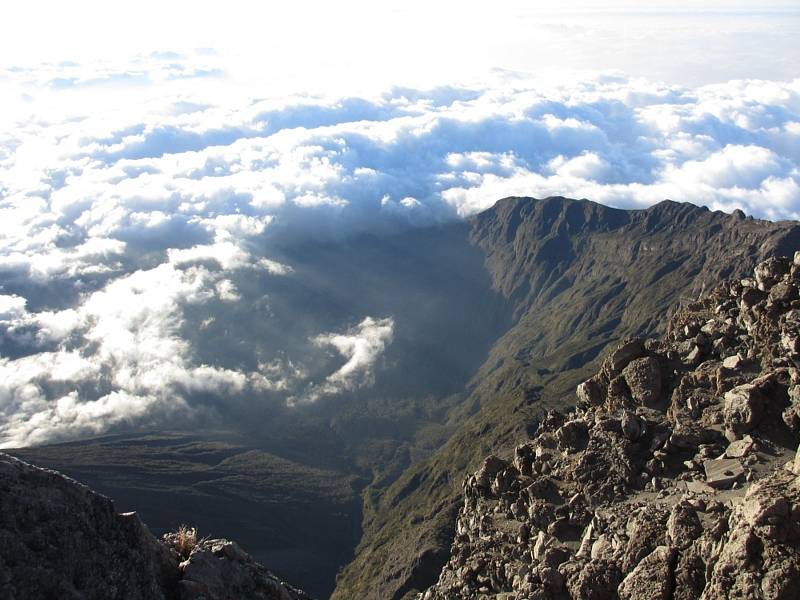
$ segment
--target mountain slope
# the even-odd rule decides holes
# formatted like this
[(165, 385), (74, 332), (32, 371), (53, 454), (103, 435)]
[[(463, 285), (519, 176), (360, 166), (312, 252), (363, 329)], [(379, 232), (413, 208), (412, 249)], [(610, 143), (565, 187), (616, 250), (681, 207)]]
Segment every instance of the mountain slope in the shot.
[(387, 487), (367, 489), (365, 500), (364, 533), (354, 561), (340, 575), (333, 598), (341, 600), (352, 598), (399, 599), (431, 586), (449, 555), (462, 479), (490, 452), (508, 448), (534, 431), (546, 409), (568, 405), (576, 385), (597, 367), (599, 354), (610, 342), (632, 335), (648, 335), (663, 328), (670, 306), (726, 277), (744, 275), (763, 257), (791, 253), (800, 246), (800, 227), (795, 223), (774, 223), (711, 211), (691, 205), (666, 201), (643, 211), (616, 210), (584, 200), (509, 198), (472, 219), (471, 241), (483, 250), (494, 287), (507, 299), (516, 318), (512, 327), (494, 345), (486, 361), (470, 383), (460, 404), (450, 413), (448, 426), (454, 434), (430, 457), (411, 466), (397, 481)]
[(516, 447), (512, 464), (491, 455), (466, 483), (451, 558), (435, 586), (419, 597), (428, 600), (523, 597), (544, 600), (559, 598), (611, 600), (746, 598), (797, 598), (800, 594), (800, 453), (796, 452), (800, 419), (800, 310), (800, 252), (792, 259), (775, 257), (756, 266), (753, 278), (729, 280), (674, 315), (667, 333), (658, 340), (629, 339), (609, 354), (598, 373), (579, 387), (576, 408), (568, 414), (550, 411), (534, 438)]
[(249, 551), (255, 559), (289, 581), (300, 582), (305, 590), (319, 599), (330, 595), (332, 577), (339, 566), (349, 560), (360, 536), (360, 490), (365, 483), (344, 469), (303, 464), (301, 456), (286, 458), (267, 451), (240, 435), (213, 433), (161, 433), (106, 436), (88, 440), (12, 451), (26, 461), (62, 472), (113, 498), (119, 510), (137, 512), (156, 535), (172, 531), (184, 523), (197, 527), (201, 535), (234, 539)]
[(253, 600), (311, 600), (307, 594), (282, 582), (253, 560), (236, 543), (225, 540), (197, 539), (196, 532), (183, 532), (155, 538), (134, 512), (118, 513), (111, 500), (56, 472), (41, 469), (0, 452), (0, 597), (5, 599), (50, 600), (55, 598), (93, 600), (224, 600), (232, 598), (247, 598)]

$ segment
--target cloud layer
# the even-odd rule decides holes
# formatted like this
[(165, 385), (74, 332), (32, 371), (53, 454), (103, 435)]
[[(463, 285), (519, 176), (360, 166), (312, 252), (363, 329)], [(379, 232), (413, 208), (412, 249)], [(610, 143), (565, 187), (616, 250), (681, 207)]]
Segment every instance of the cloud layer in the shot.
[[(358, 315), (358, 320), (308, 333), (302, 339), (307, 356), (283, 356), (281, 348), (242, 350), (268, 356), (257, 365), (199, 358), (194, 340), (223, 321), (224, 315), (254, 301), (268, 311), (273, 281), (297, 276), (293, 266), (270, 257), (267, 241), (321, 239), (367, 230), (377, 232), (467, 217), (510, 195), (584, 197), (618, 207), (640, 208), (668, 198), (775, 219), (800, 217), (800, 81), (739, 81), (689, 89), (607, 74), (552, 81), (497, 70), (480, 84), (426, 89), (394, 88), (372, 96), (264, 98), (238, 93), (220, 96), (207, 82), (225, 76), (204, 53), (202, 65), (196, 57), (150, 56), (135, 65), (8, 70), (0, 76), (13, 101), (0, 136), (0, 371), (0, 445), (18, 445), (93, 433), (204, 410), (196, 398), (208, 394), (229, 398), (265, 394), (293, 402), (315, 400), (368, 385), (396, 330), (391, 315)], [(242, 287), (257, 279), (263, 287), (261, 299), (243, 298)]]

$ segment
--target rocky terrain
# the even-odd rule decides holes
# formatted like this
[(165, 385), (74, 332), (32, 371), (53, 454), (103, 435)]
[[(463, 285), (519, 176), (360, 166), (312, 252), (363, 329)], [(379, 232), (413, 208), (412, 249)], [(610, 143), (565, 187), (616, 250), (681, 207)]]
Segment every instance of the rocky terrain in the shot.
[(448, 558), (455, 533), (454, 525), (462, 500), (461, 481), (479, 466), (487, 454), (512, 447), (535, 431), (549, 409), (568, 410), (574, 405), (574, 387), (599, 369), (605, 349), (630, 336), (650, 336), (665, 332), (671, 312), (684, 299), (694, 298), (726, 279), (747, 277), (757, 263), (771, 256), (792, 255), (800, 246), (800, 226), (795, 222), (773, 222), (754, 219), (738, 211), (731, 214), (667, 200), (643, 210), (619, 210), (588, 201), (558, 198), (506, 198), (471, 220), (471, 241), (482, 250), (493, 286), (506, 300), (514, 319), (506, 332), (494, 342), (484, 362), (446, 416), (446, 441), (429, 456), (422, 455), (393, 482), (372, 484), (365, 494), (363, 536), (352, 563), (339, 575), (333, 599), (408, 600), (434, 583)]
[(306, 594), (281, 581), (253, 559), (234, 542), (222, 539), (196, 539), (196, 532), (168, 534), (161, 539), (154, 537), (135, 513), (117, 513), (111, 500), (56, 472), (38, 468), (0, 452), (0, 597), (4, 600), (50, 600), (54, 599), (95, 600), (238, 600), (244, 598), (256, 600), (311, 600)]
[(800, 255), (790, 258), (772, 258), (758, 264), (752, 277), (730, 280), (682, 307), (671, 317), (666, 333), (658, 339), (629, 338), (605, 357), (598, 372), (577, 387), (576, 407), (569, 412), (549, 411), (532, 439), (516, 447), (511, 457), (489, 456), (465, 483), (450, 558), (434, 586), (418, 596), (422, 600), (473, 598), (631, 600), (746, 598), (781, 599), (800, 597), (800, 458), (796, 458), (800, 416)]

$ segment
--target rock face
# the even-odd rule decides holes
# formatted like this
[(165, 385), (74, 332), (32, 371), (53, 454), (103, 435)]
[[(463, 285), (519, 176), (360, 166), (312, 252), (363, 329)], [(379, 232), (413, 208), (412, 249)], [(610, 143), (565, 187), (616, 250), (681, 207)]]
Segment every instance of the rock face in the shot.
[[(618, 210), (593, 203), (562, 198), (509, 198), (471, 219), (470, 237), (483, 252), (493, 286), (508, 302), (514, 324), (495, 344), (466, 389), (463, 404), (448, 413), (449, 440), (430, 455), (428, 450), (414, 454), (426, 457), (410, 465), (394, 483), (371, 486), (364, 506), (363, 537), (353, 561), (338, 575), (334, 600), (405, 600), (430, 586), (446, 561), (453, 539), (453, 519), (440, 517), (462, 503), (459, 481), (476, 469), (487, 454), (507, 448), (530, 435), (548, 409), (568, 410), (574, 403), (569, 391), (599, 369), (603, 350), (618, 339), (664, 331), (670, 308), (681, 298), (692, 298), (727, 278), (753, 277), (751, 267), (769, 257), (794, 252), (800, 245), (800, 223), (759, 221), (674, 202), (663, 202), (644, 210)], [(581, 391), (588, 404), (605, 403), (610, 386), (619, 398), (628, 395), (630, 383), (620, 370), (608, 381), (587, 384)], [(662, 395), (651, 398), (657, 411), (669, 403), (672, 386), (668, 372), (662, 372)], [(686, 353), (699, 365), (711, 348), (688, 339)], [(756, 302), (769, 295), (754, 286), (752, 290)], [(697, 432), (687, 428), (681, 435), (688, 444)], [(787, 332), (786, 344), (800, 343)], [(691, 401), (699, 407), (700, 397)]]
[(134, 513), (117, 513), (111, 500), (56, 472), (42, 469), (0, 453), (0, 597), (4, 600), (48, 600), (55, 599), (94, 600), (229, 600), (245, 598), (277, 600), (307, 600), (309, 596), (281, 582), (232, 543), (224, 540), (205, 540), (196, 545), (186, 557), (181, 557), (169, 539), (157, 540)]
[(577, 388), (577, 406), (569, 415), (550, 410), (534, 437), (503, 462), (502, 453), (491, 457), (491, 467), (466, 480), (450, 558), (436, 584), (418, 596), (422, 600), (493, 598), (508, 600), (582, 599), (615, 600), (750, 598), (799, 598), (800, 586), (800, 457), (796, 458), (800, 417), (800, 354), (794, 340), (800, 339), (800, 253), (796, 259), (776, 258), (758, 264), (753, 279), (729, 281), (673, 314), (666, 335), (660, 340), (627, 340), (609, 355), (598, 373)]
[(183, 600), (299, 600), (310, 599), (304, 593), (282, 582), (256, 562), (234, 542), (220, 539), (216, 540), (201, 540), (186, 559), (179, 566), (182, 577), (178, 583), (178, 599)]

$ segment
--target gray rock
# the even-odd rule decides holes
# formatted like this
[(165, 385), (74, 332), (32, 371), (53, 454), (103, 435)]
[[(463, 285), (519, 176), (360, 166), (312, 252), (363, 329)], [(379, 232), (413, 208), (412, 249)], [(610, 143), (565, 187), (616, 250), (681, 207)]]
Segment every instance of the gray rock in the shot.
[(684, 550), (690, 546), (701, 534), (703, 529), (700, 520), (694, 507), (685, 500), (676, 504), (671, 513), (667, 523), (667, 539), (670, 546), (680, 550)]
[(715, 433), (707, 429), (697, 422), (685, 420), (677, 422), (668, 440), (670, 449), (694, 450), (702, 444), (712, 441), (715, 437)]
[(624, 368), (623, 374), (634, 401), (643, 406), (653, 408), (657, 406), (661, 396), (662, 379), (660, 366), (657, 360), (651, 357), (646, 357), (633, 360)]
[(730, 370), (737, 370), (741, 367), (743, 360), (741, 356), (737, 354), (724, 358), (723, 363), (723, 367)]
[(645, 352), (644, 341), (638, 338), (634, 338), (625, 341), (613, 352), (609, 358), (610, 367), (614, 375), (618, 374), (621, 371), (633, 360), (643, 356)]
[(800, 475), (800, 445), (795, 455), (795, 458), (793, 464), (793, 472), (798, 475)]
[[(766, 478), (751, 486), (738, 508), (732, 512), (729, 522), (729, 532), (721, 538), (721, 547), (717, 550), (703, 595), (703, 599), (722, 598), (768, 598), (776, 600), (800, 597), (800, 549), (796, 536), (788, 537), (794, 526), (790, 525), (791, 513), (790, 506), (800, 500), (795, 474), (777, 469)], [(792, 495), (792, 501), (787, 500), (787, 495)]]
[(307, 595), (279, 581), (232, 542), (221, 540), (203, 540), (193, 548), (187, 560), (180, 563), (176, 534), (167, 535), (164, 542), (155, 538), (135, 513), (117, 513), (111, 500), (58, 473), (38, 468), (0, 453), (0, 598), (12, 600), (174, 600), (232, 600), (243, 598), (258, 600), (310, 600)]
[(568, 574), (566, 586), (571, 598), (585, 600), (612, 600), (617, 597), (616, 590), (621, 579), (621, 574), (619, 568), (613, 561), (600, 559), (602, 560), (590, 560), (579, 571)]
[(599, 381), (597, 377), (592, 377), (577, 386), (576, 394), (581, 402), (588, 406), (599, 406), (605, 399), (605, 389)]
[(685, 484), (686, 490), (695, 494), (714, 494), (716, 490), (705, 483), (700, 481), (690, 481)]
[(0, 597), (20, 600), (83, 599), (157, 600), (168, 598), (178, 579), (178, 559), (149, 532), (135, 513), (117, 514), (111, 500), (56, 472), (37, 468), (0, 452), (0, 571), (5, 571), (6, 584), (0, 587)]
[(742, 309), (745, 310), (753, 307), (765, 300), (767, 296), (764, 292), (752, 287), (748, 287), (743, 290), (740, 302)]
[(586, 422), (579, 419), (567, 422), (557, 430), (556, 435), (559, 449), (564, 451), (575, 452), (584, 448), (588, 442), (588, 426)]
[(554, 538), (543, 531), (539, 531), (535, 542), (533, 546), (532, 553), (533, 557), (537, 560), (543, 560), (545, 551), (557, 541)]
[(754, 448), (754, 439), (749, 435), (745, 435), (743, 439), (732, 442), (729, 444), (725, 452), (725, 456), (728, 458), (743, 458)]
[(726, 489), (730, 487), (744, 475), (744, 469), (738, 459), (714, 459), (704, 461), (703, 465), (706, 477), (706, 482), (709, 486), (720, 489)]
[(621, 419), (621, 425), (623, 433), (627, 439), (634, 441), (638, 440), (644, 432), (644, 425), (640, 419), (630, 410), (624, 410)]
[(686, 354), (685, 361), (686, 365), (695, 366), (700, 363), (704, 353), (701, 347), (695, 344), (692, 344), (690, 351)]
[(749, 432), (759, 424), (764, 412), (764, 397), (760, 390), (753, 384), (745, 384), (736, 387), (726, 393), (724, 397), (724, 412), (726, 427), (737, 435)]
[(777, 283), (770, 289), (769, 296), (773, 302), (790, 302), (798, 298), (798, 290), (794, 283), (790, 281), (782, 281)]
[(231, 600), (241, 598), (252, 600), (306, 600), (308, 596), (282, 582), (253, 559), (234, 542), (219, 539), (201, 541), (192, 551), (187, 560), (180, 564), (183, 576), (179, 584), (179, 600)]
[(792, 262), (787, 257), (776, 257), (765, 260), (757, 265), (754, 270), (754, 274), (757, 286), (762, 291), (767, 291), (782, 279), (784, 275), (789, 273)]
[(781, 347), (787, 352), (793, 355), (800, 353), (800, 332), (793, 328), (787, 328), (782, 331), (781, 336)]
[(646, 557), (627, 575), (618, 588), (619, 600), (669, 600), (672, 594), (671, 575), (676, 554), (674, 549), (664, 546), (659, 546), (650, 554)]
[(491, 455), (485, 459), (480, 469), (477, 474), (477, 484), (482, 487), (488, 490), (494, 477), (501, 471), (510, 466), (507, 462), (494, 455)]

